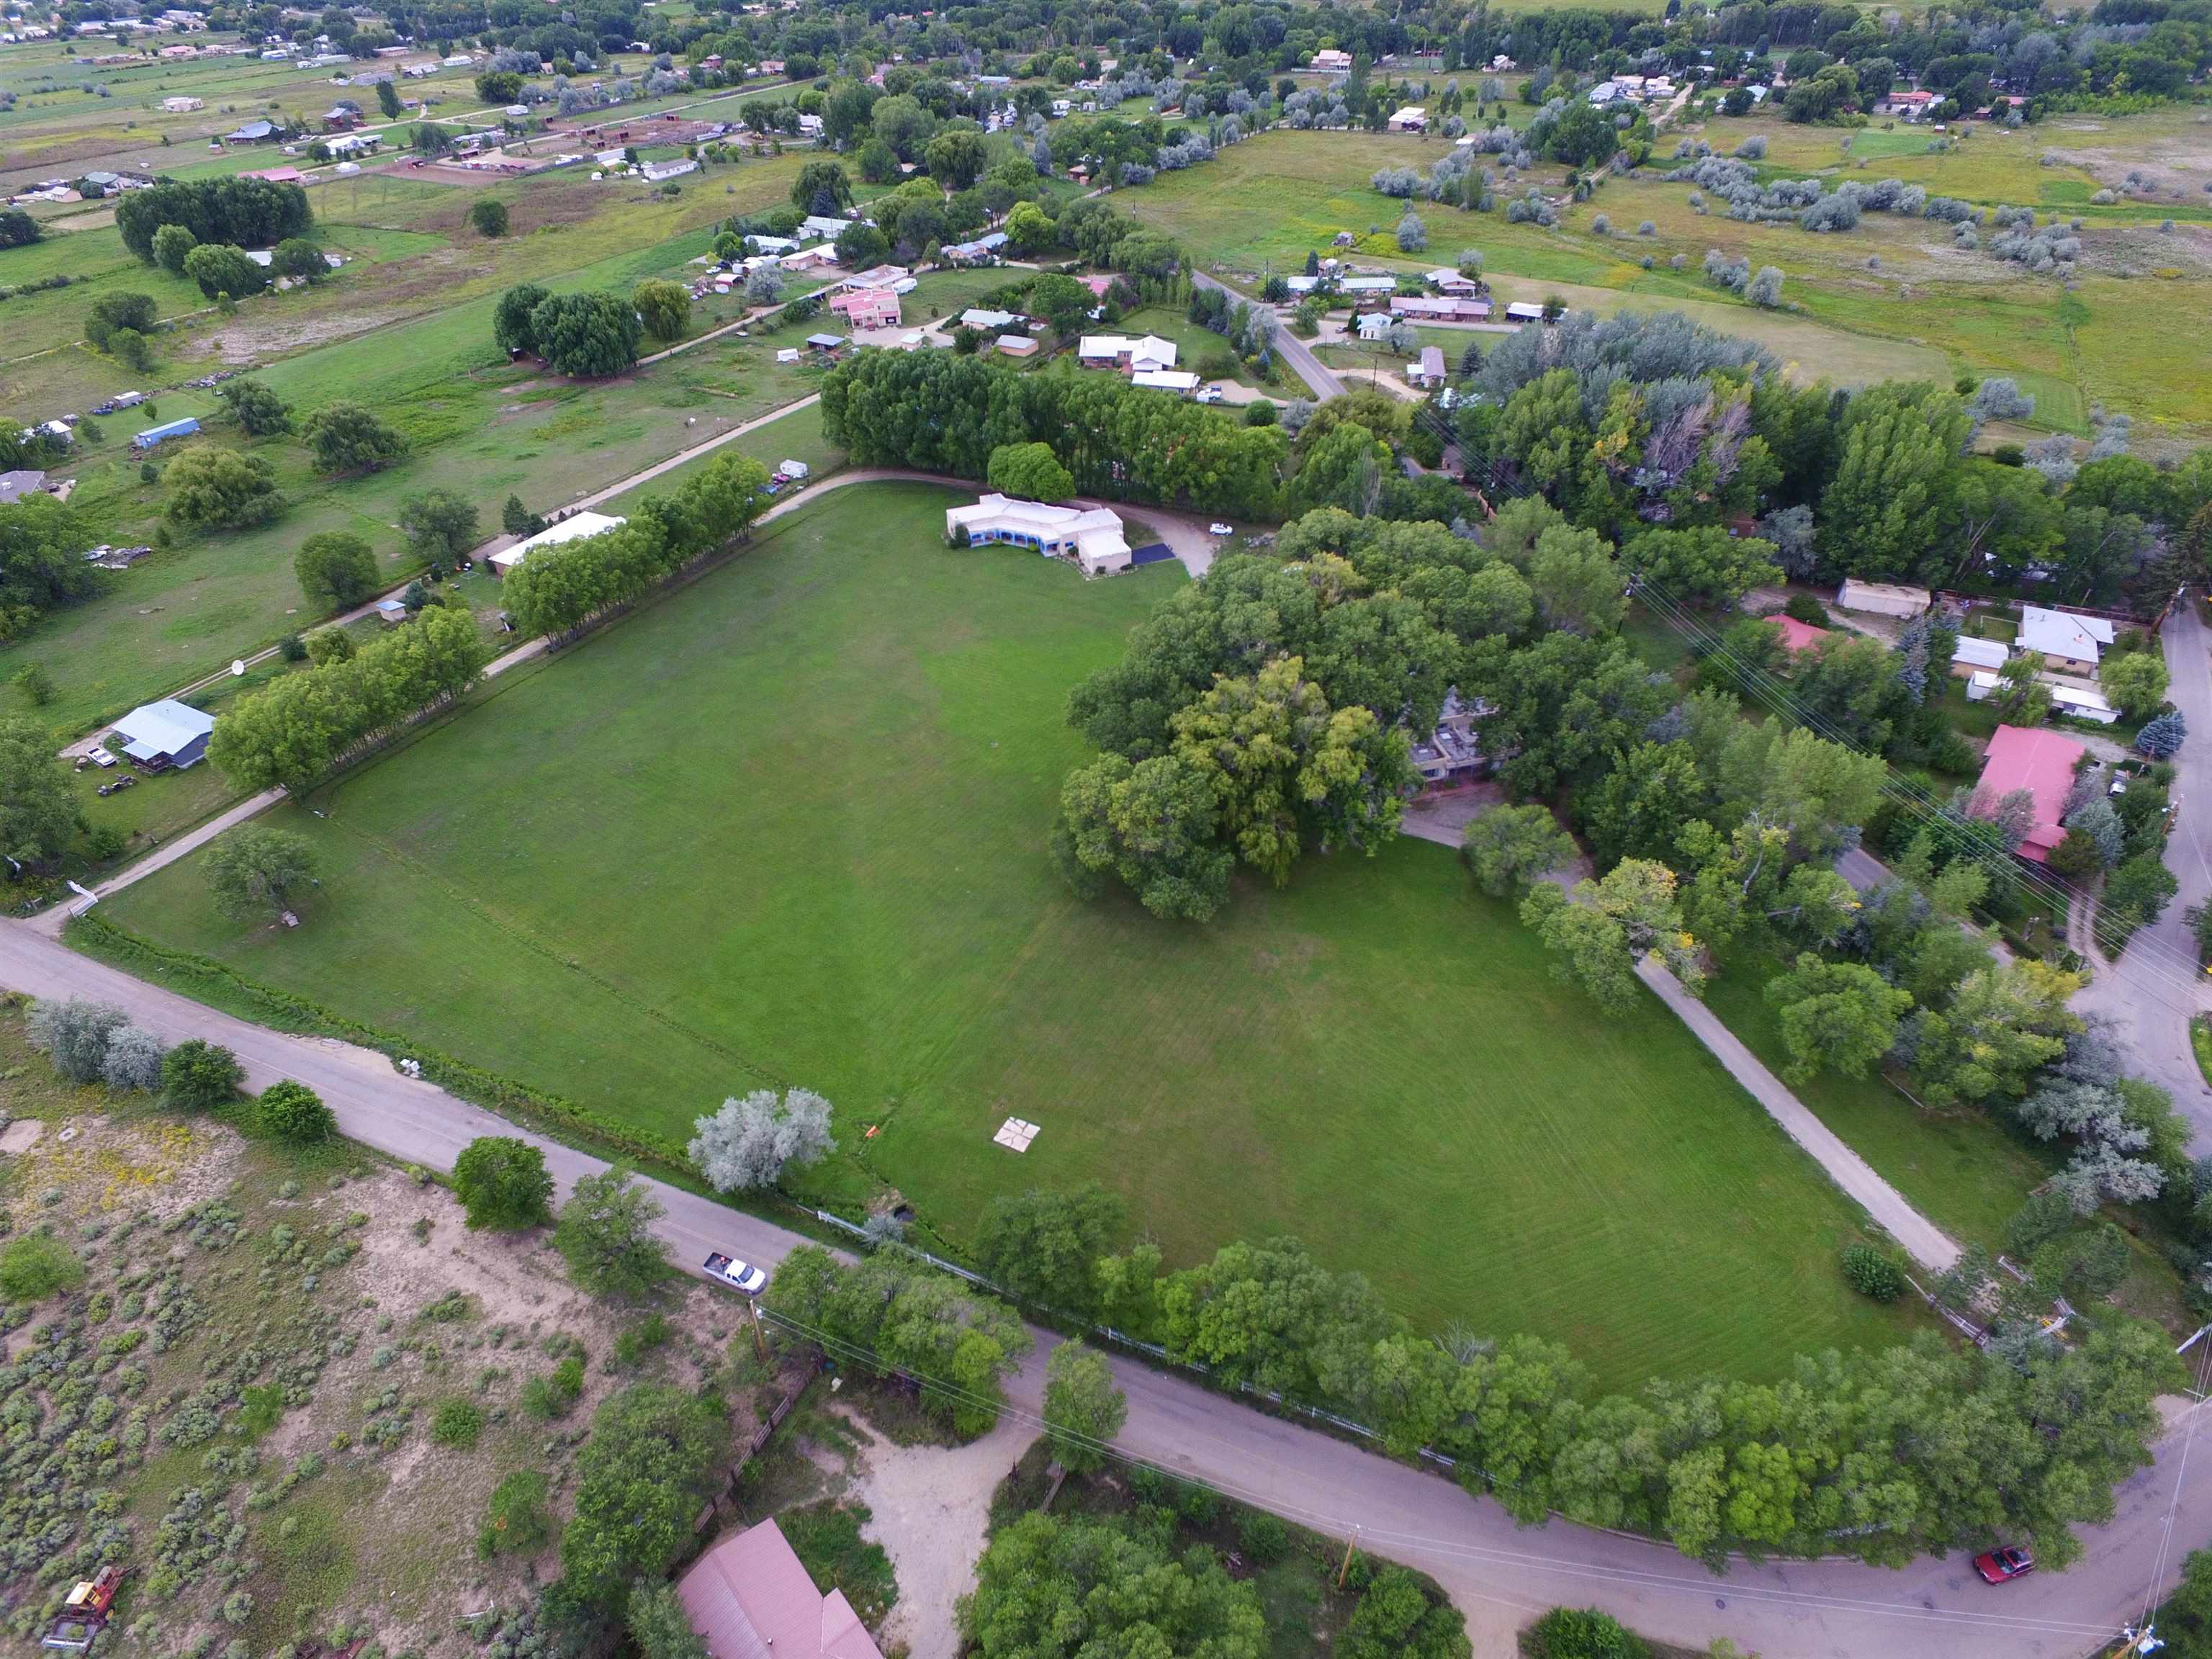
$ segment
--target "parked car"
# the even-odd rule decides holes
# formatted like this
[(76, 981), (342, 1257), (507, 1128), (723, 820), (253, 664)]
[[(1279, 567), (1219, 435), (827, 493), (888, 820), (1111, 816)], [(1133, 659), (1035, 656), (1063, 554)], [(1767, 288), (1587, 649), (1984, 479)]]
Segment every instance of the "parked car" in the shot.
[(1974, 1565), (1985, 1582), (1993, 1584), (2003, 1583), (2029, 1573), (2034, 1568), (2032, 1554), (2025, 1548), (2007, 1547), (1975, 1557)]
[(717, 1251), (709, 1255), (703, 1267), (708, 1275), (736, 1289), (750, 1297), (757, 1296), (766, 1285), (768, 1277), (764, 1270)]
[(95, 764), (104, 769), (113, 769), (118, 763), (118, 758), (101, 745), (95, 745), (88, 751), (87, 757)]
[(1218, 404), (1223, 400), (1224, 393), (1219, 387), (1207, 386), (1200, 389), (1194, 394), (1195, 401), (1201, 404)]
[(1234, 534), (1234, 526), (1229, 523), (1216, 521), (1209, 525), (1209, 533), (1220, 538)]

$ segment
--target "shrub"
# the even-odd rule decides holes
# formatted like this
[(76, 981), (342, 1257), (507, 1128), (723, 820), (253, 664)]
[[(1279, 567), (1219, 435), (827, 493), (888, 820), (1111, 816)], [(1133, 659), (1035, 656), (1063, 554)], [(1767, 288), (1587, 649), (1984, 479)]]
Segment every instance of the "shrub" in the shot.
[(1553, 1608), (1524, 1632), (1522, 1650), (1528, 1659), (1649, 1659), (1650, 1648), (1611, 1616), (1595, 1609)]
[(90, 1083), (101, 1079), (108, 1047), (115, 1033), (128, 1025), (128, 1017), (121, 1009), (76, 999), (60, 1001), (42, 1000), (33, 1008), (29, 1024), (29, 1036), (33, 1046), (49, 1054), (58, 1073), (73, 1083)]
[(551, 1223), (550, 1200), (555, 1185), (539, 1148), (513, 1137), (481, 1137), (471, 1142), (458, 1157), (454, 1168), (454, 1191), (465, 1207), (467, 1225), (471, 1229), (515, 1231)]
[(1239, 1517), (1237, 1529), (1241, 1551), (1254, 1565), (1267, 1565), (1283, 1558), (1291, 1546), (1288, 1528), (1280, 1518), (1266, 1511), (1247, 1511)]
[(1784, 607), (1784, 614), (1793, 619), (1814, 626), (1825, 628), (1830, 625), (1832, 619), (1817, 597), (1810, 593), (1801, 592), (1790, 595)]
[(245, 1079), (244, 1067), (228, 1048), (198, 1039), (189, 1039), (170, 1050), (162, 1060), (161, 1079), (166, 1103), (173, 1111), (211, 1111), (234, 1101)]
[(471, 1448), (477, 1443), (484, 1425), (483, 1413), (472, 1402), (461, 1397), (451, 1397), (439, 1402), (433, 1417), (430, 1436), (436, 1443), (447, 1447)]
[(524, 1468), (512, 1471), (497, 1484), (489, 1498), (486, 1523), (479, 1536), (479, 1553), (486, 1557), (505, 1551), (534, 1553), (550, 1540), (554, 1528), (546, 1508), (549, 1488), (547, 1478), (539, 1469)]
[(265, 1131), (283, 1139), (302, 1145), (325, 1140), (337, 1131), (335, 1115), (314, 1091), (296, 1080), (285, 1079), (269, 1087), (258, 1098), (259, 1120)]
[(159, 1038), (135, 1025), (124, 1027), (112, 1036), (103, 1061), (102, 1076), (109, 1089), (118, 1091), (150, 1092), (162, 1086), (166, 1051)]
[(1842, 1266), (1844, 1277), (1853, 1289), (1877, 1302), (1887, 1303), (1895, 1300), (1905, 1289), (1905, 1274), (1888, 1255), (1870, 1245), (1861, 1243), (1848, 1247), (1842, 1255)]
[(15, 1239), (0, 1250), (0, 1297), (15, 1303), (35, 1303), (59, 1291), (73, 1288), (83, 1281), (86, 1271), (81, 1260), (57, 1238), (43, 1232), (27, 1234)]

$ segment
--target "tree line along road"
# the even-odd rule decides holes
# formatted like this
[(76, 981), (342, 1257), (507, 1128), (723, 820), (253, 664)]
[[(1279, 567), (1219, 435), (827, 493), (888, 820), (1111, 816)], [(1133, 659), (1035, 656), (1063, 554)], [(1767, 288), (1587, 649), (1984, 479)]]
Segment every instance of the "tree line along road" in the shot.
[[(2117, 1489), (2114, 1520), (2085, 1533), (2087, 1560), (2064, 1573), (2040, 1573), (1998, 1589), (1982, 1584), (1964, 1557), (1921, 1560), (1897, 1571), (1848, 1561), (1735, 1563), (1721, 1577), (1661, 1544), (1560, 1522), (1530, 1530), (1443, 1478), (1261, 1412), (1165, 1370), (1116, 1357), (1113, 1367), (1130, 1407), (1116, 1449), (1229, 1495), (1431, 1573), (1465, 1611), (1477, 1655), (1508, 1659), (1516, 1628), (1550, 1605), (1597, 1606), (1657, 1638), (1699, 1646), (1721, 1635), (1770, 1659), (1862, 1659), (1881, 1654), (1968, 1659), (2071, 1659), (2116, 1638), (2123, 1623), (2139, 1618), (2201, 1407), (2175, 1412), (2153, 1463)], [(0, 921), (0, 986), (39, 998), (85, 997), (116, 1005), (168, 1043), (197, 1036), (232, 1048), (257, 1091), (287, 1077), (311, 1086), (331, 1106), (346, 1136), (395, 1158), (446, 1170), (472, 1138), (514, 1134), (540, 1146), (562, 1192), (604, 1164), (398, 1072), (386, 1055), (332, 1040), (295, 1036), (255, 1026), (79, 955), (24, 923)], [(718, 1249), (772, 1268), (802, 1237), (770, 1222), (657, 1182), (652, 1184), (667, 1213), (659, 1230), (678, 1262), (690, 1268)], [(2212, 1534), (2212, 1455), (2180, 1490), (2165, 1581), (2171, 1585), (2184, 1552)], [(1007, 1384), (1011, 1409), (1033, 1419), (1040, 1411), (1048, 1333), (1036, 1331), (1037, 1350)]]

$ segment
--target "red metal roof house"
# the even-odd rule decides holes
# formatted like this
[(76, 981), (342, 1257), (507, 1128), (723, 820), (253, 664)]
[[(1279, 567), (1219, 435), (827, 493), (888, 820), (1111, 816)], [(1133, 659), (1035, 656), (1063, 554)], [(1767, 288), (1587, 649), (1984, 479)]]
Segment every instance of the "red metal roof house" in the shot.
[(714, 1659), (883, 1659), (879, 1650), (842, 1591), (834, 1589), (825, 1597), (816, 1589), (810, 1576), (772, 1518), (719, 1542), (687, 1571), (678, 1583), (678, 1595), (694, 1628), (704, 1640)]
[(2034, 822), (2017, 850), (2019, 856), (2038, 864), (2048, 862), (2048, 854), (2065, 838), (2060, 817), (2079, 763), (2087, 752), (2085, 744), (2051, 731), (1999, 725), (1990, 740), (1970, 810), (1978, 817), (1994, 816), (1997, 803), (2003, 796), (2025, 788), (2034, 799)]

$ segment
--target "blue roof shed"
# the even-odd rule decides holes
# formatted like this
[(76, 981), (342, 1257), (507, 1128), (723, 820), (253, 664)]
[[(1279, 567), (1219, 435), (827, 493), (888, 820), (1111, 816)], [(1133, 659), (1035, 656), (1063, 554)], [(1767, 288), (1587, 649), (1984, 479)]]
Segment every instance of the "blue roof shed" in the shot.
[(188, 416), (137, 433), (132, 440), (135, 447), (143, 450), (154, 447), (168, 439), (178, 438), (198, 433), (200, 429), (197, 418)]

